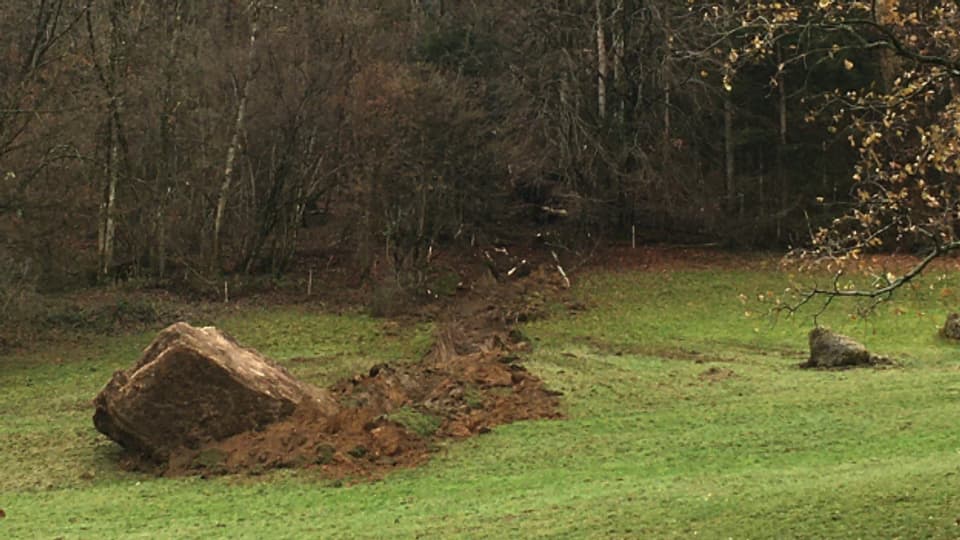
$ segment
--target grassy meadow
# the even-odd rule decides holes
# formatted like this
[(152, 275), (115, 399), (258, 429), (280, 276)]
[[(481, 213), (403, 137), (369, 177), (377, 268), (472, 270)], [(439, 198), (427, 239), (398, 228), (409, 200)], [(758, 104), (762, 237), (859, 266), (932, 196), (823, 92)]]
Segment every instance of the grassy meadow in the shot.
[[(771, 291), (783, 291), (787, 277), (760, 269), (643, 270), (595, 272), (577, 277), (572, 295), (589, 309), (571, 313), (557, 303), (551, 316), (522, 327), (535, 344), (526, 366), (564, 394), (565, 420), (514, 423), (466, 441), (446, 443), (425, 467), (395, 472), (379, 482), (334, 483), (310, 471), (279, 471), (256, 477), (165, 479), (118, 471), (116, 446), (93, 430), (91, 400), (115, 370), (130, 366), (153, 333), (119, 337), (95, 337), (0, 358), (0, 509), (0, 538), (447, 538), (451, 537), (650, 538), (960, 538), (960, 346), (940, 339), (935, 330), (955, 304), (960, 275), (934, 276), (885, 304), (868, 320), (848, 316), (853, 306), (836, 303), (821, 321), (864, 342), (872, 351), (896, 358), (898, 367), (827, 372), (797, 369), (806, 354), (810, 312), (776, 322), (765, 315)], [(431, 342), (428, 325), (386, 332), (383, 322), (357, 313), (337, 315), (312, 312), (303, 307), (275, 307), (237, 313), (214, 322), (312, 382), (322, 385), (381, 361), (415, 360)]]

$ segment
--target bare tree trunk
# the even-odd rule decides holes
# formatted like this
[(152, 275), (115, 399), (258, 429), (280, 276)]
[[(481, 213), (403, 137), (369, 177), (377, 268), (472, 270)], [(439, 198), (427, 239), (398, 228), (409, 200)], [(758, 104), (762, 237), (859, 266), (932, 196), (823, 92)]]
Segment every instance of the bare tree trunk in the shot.
[[(895, 80), (900, 73), (898, 56), (893, 50), (883, 47), (879, 49), (880, 59), (880, 67), (883, 90), (890, 90)], [(899, 0), (874, 0), (874, 16), (877, 23), (883, 25), (894, 24), (896, 19), (896, 12), (899, 6)]]
[(615, 14), (617, 23), (615, 25), (613, 36), (613, 53), (614, 57), (613, 64), (615, 89), (617, 98), (615, 115), (620, 123), (624, 120), (626, 108), (625, 99), (626, 94), (624, 70), (626, 37), (628, 25), (629, 24), (625, 7), (625, 0), (616, 0)]
[[(786, 150), (788, 126), (786, 79), (784, 71), (780, 70), (777, 76), (779, 117), (778, 144), (776, 154), (777, 181), (780, 205), (776, 213), (776, 236), (778, 241), (782, 239), (782, 211), (786, 208), (787, 198), (786, 173), (784, 159), (784, 154)], [(782, 65), (782, 49), (777, 46), (778, 64)]]
[(166, 208), (174, 186), (177, 172), (177, 154), (174, 116), (177, 105), (174, 95), (176, 84), (176, 68), (183, 4), (182, 0), (176, 0), (170, 4), (170, 12), (167, 16), (169, 46), (167, 54), (164, 77), (164, 87), (162, 91), (163, 108), (160, 118), (160, 143), (163, 155), (155, 192), (154, 233), (154, 268), (157, 278), (161, 280), (165, 278), (167, 253), (166, 244)]
[(422, 25), (423, 20), (425, 17), (425, 10), (420, 0), (410, 0), (410, 18), (412, 29), (414, 33), (419, 33)]
[(99, 259), (98, 272), (99, 276), (107, 276), (113, 264), (115, 248), (117, 201), (121, 170), (122, 123), (123, 95), (119, 76), (126, 68), (126, 49), (129, 40), (123, 29), (125, 4), (122, 0), (114, 0), (110, 5), (108, 12), (110, 31), (109, 47), (106, 65), (99, 61), (96, 33), (93, 26), (92, 11), (92, 1), (88, 0), (86, 7), (86, 17), (89, 43), (97, 74), (109, 101), (108, 108), (108, 125), (109, 137), (106, 168), (107, 181), (103, 191), (100, 207), (100, 222), (98, 226), (98, 253)]
[[(742, 198), (738, 192), (737, 186), (735, 154), (736, 147), (734, 139), (734, 104), (732, 100), (732, 91), (725, 78), (723, 97), (724, 145), (725, 196), (727, 215), (733, 215), (739, 208), (741, 215), (743, 211)], [(725, 0), (724, 4), (727, 10), (732, 8), (731, 0)]]
[(162, 207), (158, 208), (157, 223), (158, 225), (156, 233), (157, 251), (157, 279), (164, 280), (166, 273), (166, 229), (163, 209)]
[(672, 102), (672, 97), (671, 88), (669, 82), (666, 82), (664, 89), (664, 121), (662, 147), (663, 157), (665, 161), (664, 165), (667, 165), (666, 160), (669, 159), (672, 124), (671, 112)]
[(606, 80), (608, 71), (607, 60), (606, 39), (604, 27), (604, 23), (603, 0), (595, 0), (596, 12), (596, 29), (597, 51), (597, 75), (598, 87), (597, 92), (598, 110), (598, 114), (601, 119), (606, 118), (607, 100)]
[[(120, 141), (119, 126), (116, 120), (119, 115), (119, 102), (111, 105), (112, 111), (110, 123), (110, 144), (108, 162), (108, 182), (104, 204), (103, 241), (101, 255), (101, 275), (105, 276), (109, 274), (113, 262), (116, 225), (116, 210), (117, 188), (119, 183)], [(113, 101), (118, 101), (120, 97), (115, 97)]]
[(736, 183), (734, 130), (733, 126), (734, 116), (734, 110), (732, 98), (729, 92), (725, 92), (723, 100), (724, 110), (724, 146), (726, 193), (728, 208), (731, 212), (735, 211), (738, 205), (738, 196)]
[[(569, 83), (565, 73), (560, 80), (558, 93), (559, 91), (560, 114), (566, 116), (570, 108), (570, 96)], [(570, 162), (572, 158), (570, 154), (568, 140), (562, 140), (558, 146), (560, 155), (560, 160), (561, 166), (567, 166)], [(568, 128), (565, 121), (559, 124), (562, 131), (562, 135), (566, 135)], [(561, 137), (566, 139), (569, 137)]]
[(248, 55), (245, 77), (243, 81), (238, 84), (237, 95), (237, 105), (233, 132), (227, 151), (224, 168), (224, 173), (218, 196), (214, 219), (210, 269), (214, 270), (220, 265), (221, 247), (221, 233), (227, 201), (234, 175), (236, 156), (239, 149), (241, 136), (244, 124), (249, 85), (253, 77), (256, 44), (258, 36), (258, 16), (259, 4), (253, 6), (253, 10)]
[(672, 95), (671, 80), (669, 69), (672, 53), (671, 41), (672, 33), (670, 22), (670, 16), (669, 12), (665, 10), (663, 14), (663, 22), (667, 38), (666, 41), (666, 51), (660, 69), (660, 76), (663, 83), (664, 108), (663, 119), (664, 124), (663, 129), (662, 151), (663, 153), (664, 165), (668, 167), (668, 162), (670, 150), (672, 125), (671, 111), (672, 105)]

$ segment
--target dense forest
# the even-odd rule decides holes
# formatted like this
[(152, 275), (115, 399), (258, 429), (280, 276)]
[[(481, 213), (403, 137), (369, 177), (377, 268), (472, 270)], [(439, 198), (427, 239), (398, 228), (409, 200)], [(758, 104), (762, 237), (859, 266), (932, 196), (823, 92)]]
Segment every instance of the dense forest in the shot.
[[(884, 157), (869, 190), (862, 166), (876, 140), (858, 134), (886, 129), (913, 132), (919, 118), (945, 123), (939, 141), (948, 140), (955, 108), (957, 6), (951, 2), (710, 2), (663, 0), (494, 0), (244, 1), (14, 0), (0, 6), (3, 61), (0, 65), (0, 271), (3, 288), (55, 290), (125, 275), (156, 283), (227, 273), (284, 273), (294, 260), (306, 231), (323, 229), (321, 249), (344, 252), (361, 276), (386, 265), (400, 281), (410, 278), (436, 245), (477, 245), (541, 229), (565, 245), (638, 236), (678, 242), (715, 242), (738, 247), (783, 247), (805, 244), (817, 227), (841, 216), (877, 215), (850, 209), (861, 202), (891, 209)], [(927, 105), (891, 116), (875, 104), (892, 96)], [(952, 182), (952, 171), (941, 168), (923, 186)], [(890, 228), (860, 239), (878, 246)], [(828, 234), (847, 230), (838, 218)], [(941, 189), (932, 196), (941, 201), (953, 192)], [(894, 151), (913, 145), (889, 140)]]

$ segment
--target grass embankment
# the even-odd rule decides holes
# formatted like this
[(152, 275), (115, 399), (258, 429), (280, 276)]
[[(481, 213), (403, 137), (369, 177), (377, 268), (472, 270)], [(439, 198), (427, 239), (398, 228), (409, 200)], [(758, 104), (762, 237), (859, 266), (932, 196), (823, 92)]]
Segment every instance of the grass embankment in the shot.
[[(884, 306), (867, 322), (849, 319), (840, 305), (823, 321), (864, 341), (873, 351), (898, 358), (900, 368), (813, 373), (795, 368), (805, 355), (809, 317), (772, 323), (758, 314), (757, 294), (784, 287), (784, 278), (775, 272), (716, 270), (680, 272), (640, 271), (596, 274), (582, 279), (573, 292), (591, 308), (579, 314), (562, 313), (522, 328), (536, 343), (527, 365), (554, 389), (565, 391), (566, 420), (521, 423), (499, 427), (491, 434), (447, 445), (426, 467), (398, 472), (377, 483), (337, 487), (308, 471), (283, 471), (256, 478), (159, 479), (117, 471), (115, 446), (92, 430), (89, 401), (115, 370), (129, 366), (152, 335), (97, 339), (77, 348), (40, 351), (0, 361), (0, 505), (8, 516), (0, 521), (0, 537), (291, 538), (320, 537), (522, 537), (545, 536), (586, 537), (958, 537), (960, 512), (960, 359), (955, 345), (940, 340), (935, 333), (954, 297), (943, 292), (957, 278), (953, 275), (934, 290), (921, 287)], [(416, 357), (428, 341), (424, 328), (384, 337), (379, 322), (360, 317), (310, 314), (295, 310), (271, 310), (216, 322), (243, 341), (282, 361), (303, 378), (321, 384), (378, 361)]]

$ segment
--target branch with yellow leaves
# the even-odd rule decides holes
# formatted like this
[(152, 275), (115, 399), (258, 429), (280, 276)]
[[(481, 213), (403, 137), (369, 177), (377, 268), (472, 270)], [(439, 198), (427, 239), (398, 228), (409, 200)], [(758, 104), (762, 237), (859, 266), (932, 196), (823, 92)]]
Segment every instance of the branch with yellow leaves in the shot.
[(936, 244), (933, 249), (905, 273), (898, 277), (887, 274), (880, 277), (885, 283), (875, 283), (875, 288), (870, 289), (856, 288), (846, 288), (841, 286), (840, 279), (845, 274), (842, 267), (834, 273), (831, 287), (825, 288), (815, 285), (807, 290), (799, 291), (799, 300), (794, 303), (786, 303), (778, 305), (775, 312), (784, 312), (790, 315), (796, 314), (805, 306), (815, 299), (823, 299), (823, 302), (812, 318), (816, 325), (818, 317), (823, 314), (834, 300), (838, 298), (849, 298), (870, 300), (875, 301), (873, 305), (888, 299), (898, 290), (922, 275), (933, 261), (953, 251), (960, 249), (960, 239), (942, 244)]

